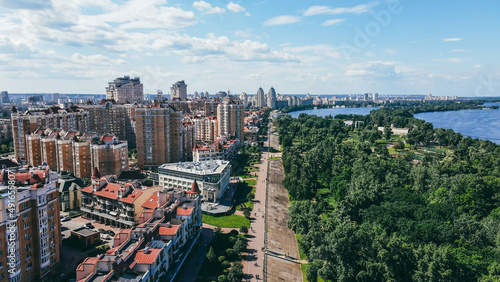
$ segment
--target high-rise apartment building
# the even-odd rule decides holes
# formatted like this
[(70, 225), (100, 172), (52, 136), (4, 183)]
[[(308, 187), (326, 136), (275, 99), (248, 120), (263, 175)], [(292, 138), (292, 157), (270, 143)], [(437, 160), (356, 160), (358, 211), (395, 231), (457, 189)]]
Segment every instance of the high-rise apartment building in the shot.
[(120, 172), (129, 168), (128, 163), (128, 148), (127, 141), (120, 141), (117, 137), (112, 134), (104, 134), (98, 141), (96, 140), (93, 141), (90, 147), (92, 167), (96, 167), (105, 175), (114, 175), (118, 176)]
[(83, 105), (80, 107), (89, 113), (89, 122), (90, 132), (94, 132), (100, 135), (108, 133), (112, 133), (116, 135), (119, 140), (126, 140), (131, 148), (136, 148), (135, 111), (136, 105), (130, 104), (121, 105), (111, 100), (103, 100), (98, 104), (89, 104)]
[[(59, 198), (56, 184), (58, 177), (57, 173), (50, 171), (48, 166), (26, 168), (22, 167), (16, 167), (1, 170), (0, 177), (0, 281), (48, 281), (58, 273), (60, 258), (61, 236)], [(11, 195), (12, 187), (15, 186), (16, 192)], [(10, 208), (10, 204), (14, 204), (14, 208)]]
[(170, 87), (171, 95), (171, 100), (178, 99), (183, 101), (187, 100), (187, 85), (186, 85), (184, 80), (181, 80), (172, 85), (171, 89)]
[(28, 158), (28, 163), (35, 166), (46, 164), (56, 171), (65, 171), (79, 177), (90, 177), (92, 172), (92, 167), (97, 167), (102, 171), (107, 174), (119, 175), (121, 171), (128, 169), (128, 147), (126, 141), (119, 141), (117, 137), (111, 134), (106, 134), (100, 137), (94, 133), (85, 133), (83, 135), (76, 131), (67, 131), (56, 129), (42, 129), (42, 128), (27, 136)]
[(21, 160), (26, 161), (28, 156), (26, 138), (28, 134), (42, 127), (53, 129), (57, 128), (65, 131), (74, 130), (82, 132), (90, 132), (89, 119), (89, 113), (81, 108), (75, 106), (71, 106), (65, 109), (56, 106), (41, 110), (29, 110), (23, 113), (19, 113), (14, 106), (11, 117), (13, 134), (15, 156)]
[(143, 85), (140, 81), (140, 77), (131, 78), (127, 76), (117, 78), (113, 81), (108, 83), (108, 87), (106, 87), (106, 99), (112, 99), (120, 103), (124, 103), (143, 102), (144, 100)]
[(142, 167), (150, 167), (159, 165), (165, 163), (181, 161), (182, 157), (181, 149), (182, 119), (182, 112), (174, 110), (171, 106), (159, 106), (151, 107), (136, 108), (135, 113), (136, 117), (137, 139), (137, 153), (138, 165)]
[(0, 102), (1, 104), (10, 103), (10, 98), (9, 100), (8, 92), (6, 91), (2, 91), (1, 94), (0, 98)]
[(266, 105), (266, 103), (263, 89), (260, 87), (256, 95), (256, 107), (261, 108), (265, 107)]
[(267, 104), (267, 106), (273, 109), (277, 107), (276, 101), (277, 102), (276, 92), (274, 88), (272, 87), (271, 87), (268, 93)]
[(194, 138), (196, 141), (213, 142), (217, 137), (217, 119), (213, 115), (209, 117), (193, 117), (192, 120), (194, 128)]
[(242, 142), (244, 139), (244, 118), (245, 110), (244, 106), (241, 102), (237, 101), (233, 101), (229, 98), (225, 98), (223, 102), (218, 105), (217, 110), (218, 133), (217, 136), (225, 135), (234, 136)]

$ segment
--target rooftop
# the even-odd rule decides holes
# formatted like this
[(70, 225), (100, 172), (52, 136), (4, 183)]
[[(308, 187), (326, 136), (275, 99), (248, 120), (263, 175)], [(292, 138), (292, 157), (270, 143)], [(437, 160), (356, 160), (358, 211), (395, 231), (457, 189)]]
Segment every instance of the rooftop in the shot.
[(208, 160), (210, 161), (190, 162), (184, 162), (164, 164), (159, 167), (161, 169), (173, 170), (178, 171), (183, 171), (198, 174), (205, 174), (220, 173), (229, 165), (229, 161), (219, 160)]
[(93, 235), (100, 232), (89, 229), (85, 227), (81, 227), (70, 231), (72, 232), (79, 235), (87, 237)]

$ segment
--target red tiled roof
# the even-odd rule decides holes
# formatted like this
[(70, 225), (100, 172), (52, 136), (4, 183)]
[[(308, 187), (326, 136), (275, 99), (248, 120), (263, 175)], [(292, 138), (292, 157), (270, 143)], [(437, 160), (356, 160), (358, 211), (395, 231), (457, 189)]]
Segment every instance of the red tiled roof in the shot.
[(99, 258), (100, 257), (88, 257), (79, 265), (77, 270), (82, 271), (83, 271), (83, 266), (86, 265), (94, 265), (98, 262)]
[(158, 195), (155, 193), (149, 197), (143, 205), (142, 203), (142, 207), (146, 209), (154, 209), (159, 206), (158, 203)]
[(114, 138), (114, 136), (102, 136), (101, 141), (105, 141), (112, 142)]
[(81, 189), (81, 193), (82, 192), (92, 193), (93, 192), (92, 185), (86, 187)]
[(108, 183), (104, 188), (99, 191), (95, 192), (94, 195), (95, 195), (111, 199), (118, 199), (118, 193), (117, 191), (121, 189), (120, 185), (119, 185), (112, 183)]
[(182, 207), (178, 207), (177, 210), (177, 215), (182, 216), (187, 216), (191, 215), (191, 214), (194, 209), (194, 207), (188, 207), (184, 208)]
[(138, 190), (134, 190), (134, 191), (126, 197), (119, 200), (126, 203), (133, 203), (143, 192)]
[(138, 264), (153, 264), (161, 251), (161, 249), (149, 249), (147, 253), (144, 253), (144, 249), (137, 251), (134, 259), (137, 263)]
[(171, 225), (170, 227), (162, 226), (159, 227), (159, 234), (161, 235), (172, 236), (176, 234), (178, 230), (179, 226), (180, 225)]

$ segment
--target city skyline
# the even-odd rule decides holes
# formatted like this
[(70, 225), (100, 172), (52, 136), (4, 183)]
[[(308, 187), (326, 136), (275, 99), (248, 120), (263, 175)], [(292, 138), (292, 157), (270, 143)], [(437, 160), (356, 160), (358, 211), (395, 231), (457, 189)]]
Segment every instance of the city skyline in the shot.
[(260, 86), (274, 86), (279, 93), (303, 93), (320, 94), (377, 92), (383, 94), (429, 94), (447, 96), (500, 96), (500, 70), (494, 47), (498, 44), (496, 25), (500, 20), (495, 14), (500, 6), (499, 2), (442, 1), (438, 3), (427, 1), (317, 1), (313, 3), (299, 2), (269, 1), (169, 1), (161, 0), (139, 1), (48, 1), (24, 0), (20, 1), (0, 1), (0, 89), (14, 93), (76, 93), (105, 94), (106, 83), (117, 77), (126, 75), (141, 77), (145, 93), (156, 93), (157, 88), (167, 93), (170, 86), (177, 81), (184, 80), (189, 84), (188, 93), (207, 91), (214, 93), (223, 90), (239, 93), (255, 94)]

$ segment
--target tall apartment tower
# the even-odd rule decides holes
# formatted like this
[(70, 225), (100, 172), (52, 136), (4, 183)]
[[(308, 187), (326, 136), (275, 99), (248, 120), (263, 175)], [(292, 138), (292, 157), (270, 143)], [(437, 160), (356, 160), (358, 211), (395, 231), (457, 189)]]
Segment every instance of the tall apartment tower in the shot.
[(127, 104), (123, 105), (117, 104), (110, 100), (103, 100), (98, 104), (83, 105), (80, 107), (89, 113), (89, 126), (90, 130), (86, 132), (94, 132), (100, 135), (110, 133), (115, 134), (119, 140), (126, 140), (131, 148), (136, 148), (135, 115), (135, 110), (136, 106), (132, 104)]
[(6, 103), (10, 103), (10, 100), (8, 95), (8, 91), (2, 91), (1, 94), (0, 99), (0, 103), (2, 104)]
[(257, 101), (256, 105), (258, 108), (262, 108), (266, 106), (266, 103), (263, 89), (260, 87), (256, 95)]
[(223, 102), (218, 105), (217, 110), (218, 136), (225, 135), (234, 136), (240, 140), (241, 143), (244, 138), (244, 118), (245, 110), (244, 105), (240, 102), (233, 102), (230, 98), (226, 98)]
[(127, 76), (117, 78), (113, 81), (108, 83), (108, 87), (106, 87), (106, 99), (112, 99), (119, 103), (130, 102), (128, 103), (139, 102), (144, 102), (143, 85), (140, 81), (140, 77), (131, 78)]
[(183, 101), (187, 100), (187, 85), (186, 85), (184, 80), (181, 80), (172, 85), (171, 89), (170, 87), (171, 93), (171, 100), (178, 99), (183, 100)]
[(268, 93), (267, 106), (271, 108), (276, 108), (276, 100), (277, 100), (275, 88), (271, 87)]
[(182, 126), (182, 112), (174, 110), (171, 106), (159, 106), (153, 107), (136, 108), (135, 112), (136, 118), (137, 140), (137, 153), (138, 165), (142, 167), (151, 167), (160, 165), (166, 163), (182, 161), (182, 146), (181, 142)]
[[(15, 199), (8, 197), (0, 196), (0, 255), (0, 281), (50, 281), (52, 277), (58, 274), (60, 262), (61, 232), (59, 194), (56, 184), (58, 177), (57, 173), (50, 171), (49, 166), (33, 167), (28, 169), (21, 166), (0, 170), (0, 195), (10, 194), (12, 185), (16, 187), (16, 191), (13, 195)], [(10, 208), (9, 204), (15, 204), (14, 208)], [(14, 259), (15, 264), (8, 264)]]

